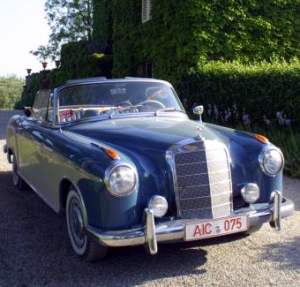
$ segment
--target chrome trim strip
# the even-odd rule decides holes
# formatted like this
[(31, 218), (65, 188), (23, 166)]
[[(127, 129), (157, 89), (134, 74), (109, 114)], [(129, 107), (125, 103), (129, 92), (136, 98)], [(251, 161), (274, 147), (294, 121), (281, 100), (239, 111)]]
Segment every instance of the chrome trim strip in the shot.
[(218, 185), (226, 183), (228, 183), (231, 181), (229, 180), (222, 180), (224, 181), (220, 181), (216, 183), (206, 184), (193, 185), (189, 185), (185, 186), (185, 188), (200, 187), (214, 185)]
[[(206, 153), (208, 174), (210, 186), (211, 204), (213, 218), (218, 218), (226, 216), (231, 214), (233, 210), (232, 193), (232, 182), (230, 166), (230, 160), (229, 153), (225, 145), (214, 141), (205, 140), (207, 141), (204, 141)], [(213, 177), (217, 174), (223, 172), (227, 174), (226, 179), (228, 186), (225, 190), (227, 190), (227, 194), (229, 195), (229, 201), (224, 203), (221, 205), (216, 203), (216, 199), (214, 195), (217, 194), (216, 184), (214, 184), (216, 179)], [(214, 166), (211, 165), (211, 158), (214, 158), (215, 155), (211, 153), (211, 149), (208, 148), (213, 146), (213, 149), (219, 153), (222, 153), (222, 159), (224, 154), (225, 156), (223, 161), (224, 169), (220, 169), (221, 172), (213, 172)], [(217, 207), (224, 206), (224, 210), (220, 211)], [(219, 183), (218, 179), (216, 183)]]
[[(177, 166), (187, 166), (196, 164), (201, 163), (205, 163), (208, 161), (200, 161), (196, 162), (190, 163), (181, 164), (177, 164)], [(214, 163), (218, 162), (222, 162), (222, 160), (218, 159), (215, 160), (209, 161)]]
[(221, 197), (225, 195), (228, 195), (229, 196), (228, 192), (224, 192), (222, 193), (216, 194), (212, 196), (201, 196), (186, 198), (181, 198), (182, 201), (192, 199), (198, 199), (202, 198), (202, 199), (206, 198), (217, 197)]
[[(205, 175), (208, 173), (204, 172), (206, 173), (199, 173), (187, 175), (181, 176), (177, 176), (178, 178), (181, 177), (195, 176), (200, 175)], [(216, 174), (221, 173), (228, 172), (228, 169), (221, 169), (223, 170), (219, 170), (215, 172), (209, 172), (209, 174)]]
[(166, 160), (171, 170), (173, 182), (173, 190), (174, 190), (176, 206), (177, 212), (176, 212), (178, 217), (182, 217), (181, 216), (180, 199), (177, 190), (178, 190), (177, 179), (176, 170), (174, 153), (173, 151), (174, 147), (171, 148), (171, 149), (166, 152)]

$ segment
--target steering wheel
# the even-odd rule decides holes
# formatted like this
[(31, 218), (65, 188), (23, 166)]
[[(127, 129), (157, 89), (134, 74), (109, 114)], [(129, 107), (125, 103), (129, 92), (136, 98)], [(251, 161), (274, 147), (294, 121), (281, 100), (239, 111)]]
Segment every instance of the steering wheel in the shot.
[(162, 103), (160, 101), (154, 100), (146, 100), (144, 101), (139, 103), (139, 105), (145, 106), (149, 105), (153, 105), (158, 107), (158, 109), (163, 109), (167, 107)]

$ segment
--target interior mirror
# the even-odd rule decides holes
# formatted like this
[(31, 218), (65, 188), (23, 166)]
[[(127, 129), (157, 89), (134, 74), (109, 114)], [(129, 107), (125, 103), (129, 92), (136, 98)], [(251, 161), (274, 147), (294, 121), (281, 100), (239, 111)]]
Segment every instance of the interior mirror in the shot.
[(32, 108), (30, 107), (24, 107), (24, 114), (28, 117), (30, 117), (32, 113)]

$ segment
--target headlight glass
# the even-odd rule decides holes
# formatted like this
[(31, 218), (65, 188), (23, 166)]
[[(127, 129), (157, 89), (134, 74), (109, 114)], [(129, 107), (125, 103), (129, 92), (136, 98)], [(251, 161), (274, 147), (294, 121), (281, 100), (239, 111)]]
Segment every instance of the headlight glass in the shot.
[(284, 162), (283, 156), (280, 150), (279, 150), (275, 148), (271, 148), (263, 151), (260, 157), (260, 162), (262, 170), (268, 175), (273, 176), (277, 175), (281, 170), (283, 168)]
[(106, 182), (108, 190), (114, 195), (117, 196), (124, 196), (134, 191), (135, 188), (137, 183), (137, 176), (136, 172), (134, 168), (128, 165), (120, 165), (113, 167), (108, 173), (106, 177)]

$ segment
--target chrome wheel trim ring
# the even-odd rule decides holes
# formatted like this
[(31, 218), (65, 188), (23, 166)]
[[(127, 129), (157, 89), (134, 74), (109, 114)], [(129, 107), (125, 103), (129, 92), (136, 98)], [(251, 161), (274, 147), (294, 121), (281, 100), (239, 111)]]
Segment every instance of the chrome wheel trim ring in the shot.
[(88, 239), (86, 234), (84, 234), (84, 227), (83, 214), (82, 207), (80, 203), (80, 199), (78, 195), (75, 191), (71, 190), (70, 193), (71, 193), (68, 197), (66, 214), (67, 222), (68, 233), (73, 249), (77, 255), (82, 256), (86, 251), (88, 243)]
[(18, 169), (15, 156), (13, 154), (13, 158), (12, 173), (12, 178), (14, 186), (17, 186), (19, 182), (19, 177), (17, 169), (18, 171)]

